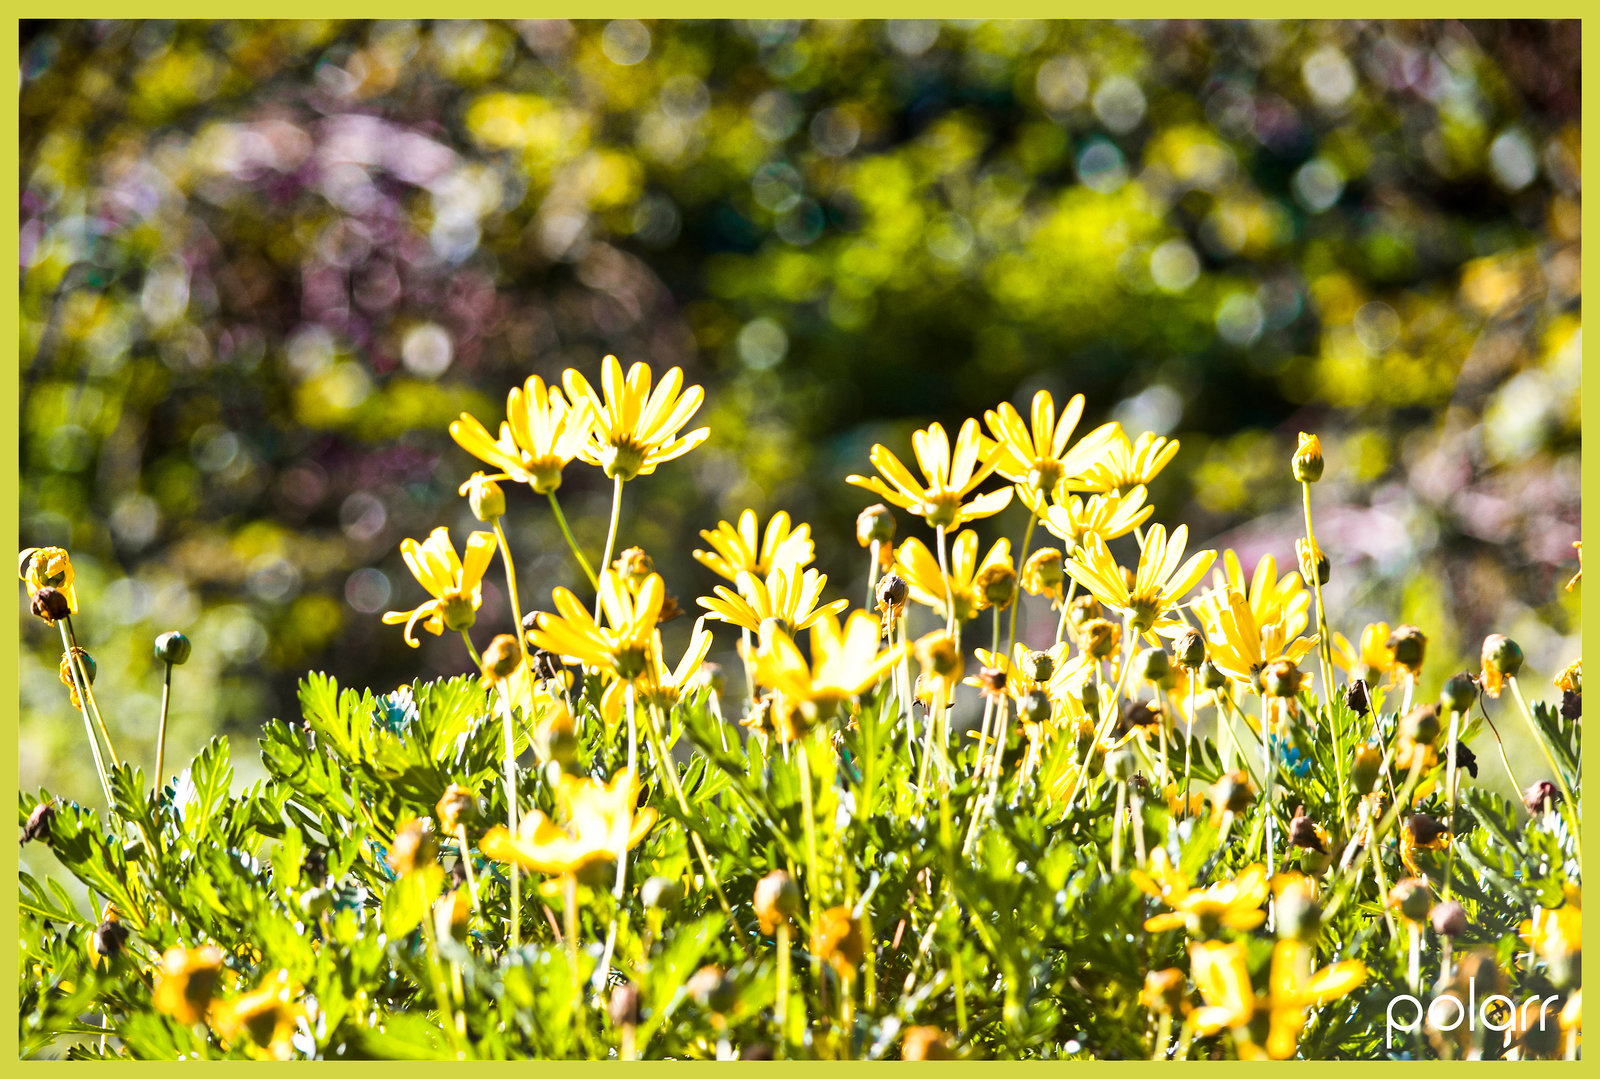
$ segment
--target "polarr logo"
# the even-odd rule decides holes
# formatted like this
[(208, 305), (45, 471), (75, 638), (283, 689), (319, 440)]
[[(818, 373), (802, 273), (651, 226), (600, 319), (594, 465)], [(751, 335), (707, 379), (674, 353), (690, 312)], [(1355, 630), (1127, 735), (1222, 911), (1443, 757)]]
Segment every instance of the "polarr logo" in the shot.
[[(1481, 1002), (1476, 999), (1476, 978), (1468, 978), (1468, 1000), (1463, 1002), (1458, 995), (1446, 994), (1434, 998), (1425, 1008), (1417, 997), (1405, 994), (1392, 998), (1386, 1013), (1386, 1047), (1393, 1048), (1395, 1033), (1408, 1034), (1416, 1032), (1425, 1015), (1429, 1024), (1433, 1029), (1445, 1032), (1455, 1031), (1465, 1021), (1469, 1031), (1483, 1030), (1502, 1032), (1511, 1028), (1515, 1019), (1520, 1018), (1523, 1030), (1529, 1027), (1528, 1009), (1536, 1006), (1538, 1010), (1537, 1030), (1544, 1030), (1551, 1003), (1560, 999), (1556, 993), (1542, 1000), (1536, 995), (1527, 998), (1519, 1010), (1509, 997), (1499, 993), (1486, 996)], [(1397, 1023), (1396, 1007), (1404, 1002), (1410, 1004), (1413, 1014), (1409, 1022)]]

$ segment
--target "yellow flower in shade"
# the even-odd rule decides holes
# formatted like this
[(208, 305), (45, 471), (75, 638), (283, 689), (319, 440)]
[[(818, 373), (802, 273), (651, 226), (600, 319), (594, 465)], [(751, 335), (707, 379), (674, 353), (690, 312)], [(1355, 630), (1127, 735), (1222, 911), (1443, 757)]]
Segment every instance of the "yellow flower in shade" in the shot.
[(24, 549), (19, 556), (19, 578), (27, 583), (30, 594), (48, 586), (56, 588), (66, 599), (71, 613), (78, 613), (74, 584), (74, 571), (67, 551), (61, 547), (47, 547)]
[(1521, 922), (1519, 935), (1535, 953), (1549, 961), (1564, 961), (1581, 954), (1582, 936), (1581, 889), (1576, 885), (1566, 884), (1564, 891), (1564, 903), (1555, 909), (1535, 908), (1532, 918)]
[(937, 558), (919, 539), (911, 538), (902, 543), (896, 555), (896, 570), (906, 581), (913, 599), (945, 616), (947, 585), (956, 622), (969, 621), (987, 605), (979, 595), (974, 579), (991, 566), (1010, 565), (1009, 540), (1002, 538), (996, 541), (981, 561), (977, 561), (978, 535), (974, 530), (964, 530), (955, 536), (951, 543), (948, 578), (941, 573)]
[(1121, 426), (1115, 424), (1097, 444), (1096, 460), (1076, 475), (1067, 477), (1063, 482), (1068, 490), (1123, 494), (1129, 494), (1137, 487), (1147, 485), (1175, 456), (1179, 447), (1178, 441), (1148, 433), (1141, 434), (1136, 442), (1130, 441)]
[[(667, 712), (678, 703), (685, 689), (691, 685), (712, 645), (712, 634), (703, 627), (703, 619), (697, 621), (685, 652), (675, 667), (668, 668), (659, 631), (655, 632), (650, 649), (647, 669), (635, 683), (639, 703), (646, 705), (655, 705)], [(623, 714), (626, 682), (616, 680), (607, 687), (602, 697), (601, 710), (608, 725), (614, 725)]]
[(581, 452), (590, 435), (591, 413), (587, 400), (574, 407), (557, 387), (547, 387), (540, 376), (529, 377), (523, 387), (512, 389), (507, 398), (507, 421), (501, 424), (499, 438), (494, 440), (481, 422), (464, 411), (450, 426), (451, 437), (464, 449), (486, 463), (501, 470), (506, 478), (529, 485), (539, 494), (549, 494), (560, 487), (562, 469)]
[(1267, 997), (1258, 998), (1251, 987), (1245, 946), (1241, 943), (1197, 942), (1190, 944), (1191, 973), (1205, 1003), (1195, 1014), (1197, 1031), (1209, 1035), (1223, 1029), (1231, 1029), (1241, 1059), (1291, 1059), (1294, 1055), (1310, 1009), (1347, 995), (1365, 981), (1366, 969), (1360, 961), (1346, 960), (1312, 973), (1311, 949), (1301, 942), (1288, 940), (1279, 942), (1274, 948)]
[(603, 365), (602, 376), (603, 400), (577, 370), (567, 369), (562, 376), (566, 392), (575, 407), (587, 407), (592, 418), (590, 437), (578, 454), (581, 460), (602, 467), (607, 476), (626, 481), (653, 472), (657, 465), (681, 456), (705, 441), (711, 430), (704, 426), (680, 437), (678, 433), (699, 408), (705, 393), (698, 385), (682, 392), (683, 375), (680, 368), (672, 368), (652, 392), (650, 367), (635, 362), (625, 378), (616, 356), (606, 356)]
[(412, 647), (420, 646), (413, 633), (417, 624), (434, 635), (440, 635), (446, 627), (454, 631), (469, 628), (482, 601), (481, 582), (495, 550), (495, 538), (492, 532), (476, 531), (468, 537), (464, 558), (457, 555), (446, 528), (442, 526), (432, 531), (426, 540), (421, 542), (408, 538), (401, 542), (401, 553), (406, 565), (432, 598), (410, 612), (388, 611), (381, 617), (384, 624), (405, 624), (405, 641)]
[(1293, 637), (1305, 623), (1304, 612), (1286, 622), (1258, 623), (1254, 612), (1241, 593), (1231, 590), (1227, 595), (1227, 608), (1206, 623), (1208, 658), (1222, 672), (1239, 684), (1256, 687), (1261, 672), (1269, 665), (1284, 659), (1296, 663), (1315, 647), (1318, 637)]
[(737, 527), (726, 521), (720, 522), (716, 530), (701, 530), (700, 535), (712, 547), (712, 551), (696, 550), (691, 553), (695, 559), (725, 579), (737, 583), (740, 574), (747, 572), (763, 578), (774, 568), (798, 569), (807, 566), (814, 557), (814, 547), (806, 523), (792, 528), (789, 515), (782, 511), (775, 513), (758, 539), (757, 515), (748, 509), (741, 514)]
[(186, 949), (180, 946), (169, 949), (162, 957), (152, 998), (153, 1008), (184, 1025), (191, 1025), (202, 1020), (210, 1010), (220, 977), (222, 954), (218, 948), (209, 945), (196, 949)]
[(739, 592), (721, 585), (715, 586), (713, 597), (699, 597), (697, 601), (714, 618), (759, 633), (765, 620), (774, 619), (785, 632), (792, 634), (811, 627), (825, 614), (836, 614), (849, 604), (843, 599), (818, 605), (827, 576), (813, 569), (803, 570), (778, 566), (770, 571), (764, 579), (749, 573), (742, 573), (738, 580)]
[(938, 423), (912, 434), (913, 449), (925, 480), (918, 482), (896, 456), (880, 443), (873, 446), (869, 458), (884, 478), (848, 475), (847, 482), (870, 490), (894, 504), (924, 518), (930, 527), (953, 529), (967, 522), (996, 514), (1010, 502), (1014, 490), (1009, 487), (963, 501), (994, 469), (1002, 448), (983, 437), (975, 420), (968, 419), (959, 431), (953, 452), (944, 428)]
[[(791, 729), (802, 729), (834, 717), (840, 704), (867, 691), (905, 655), (905, 644), (879, 651), (880, 636), (878, 619), (866, 611), (853, 611), (842, 625), (832, 613), (825, 613), (811, 626), (811, 659), (809, 664), (788, 634), (771, 621), (763, 625), (758, 646), (751, 655), (756, 682), (777, 691), (784, 714), (776, 718), (789, 722)], [(793, 723), (796, 711), (803, 723)]]
[[(1132, 870), (1132, 879), (1140, 889), (1166, 903), (1173, 910), (1147, 918), (1144, 928), (1151, 933), (1184, 927), (1194, 936), (1212, 935), (1221, 927), (1240, 930), (1254, 929), (1265, 920), (1265, 914), (1260, 908), (1270, 892), (1265, 867), (1255, 864), (1248, 866), (1233, 880), (1219, 882), (1203, 889), (1192, 889), (1183, 875), (1165, 858), (1165, 852), (1157, 849), (1150, 860), (1154, 877), (1140, 870)], [(1162, 855), (1158, 866), (1155, 854)]]
[(961, 681), (964, 670), (964, 658), (953, 636), (942, 629), (928, 633), (914, 642), (913, 653), (922, 669), (918, 679), (919, 699), (926, 693), (925, 704), (939, 695), (946, 704), (950, 700), (955, 686)]
[(1351, 680), (1362, 679), (1374, 685), (1385, 675), (1394, 671), (1394, 651), (1389, 645), (1390, 626), (1382, 621), (1366, 625), (1359, 636), (1359, 648), (1353, 647), (1348, 639), (1336, 632), (1332, 634), (1333, 665), (1345, 671)]
[(1068, 444), (1082, 414), (1085, 402), (1082, 393), (1072, 396), (1058, 420), (1052, 395), (1042, 389), (1033, 396), (1030, 428), (1010, 403), (1003, 403), (985, 413), (984, 420), (1001, 450), (995, 460), (995, 471), (1023, 489), (1046, 493), (1053, 491), (1063, 478), (1076, 474), (1094, 462), (1100, 443), (1112, 434), (1114, 424), (1106, 424), (1092, 432), (1069, 451)]
[(604, 623), (598, 622), (570, 590), (559, 586), (551, 593), (557, 614), (543, 614), (531, 635), (532, 644), (560, 655), (566, 661), (601, 669), (627, 681), (635, 681), (651, 670), (652, 648), (665, 595), (661, 576), (651, 573), (635, 592), (613, 568), (602, 570), (599, 585), (599, 600)]
[(619, 852), (634, 847), (650, 832), (658, 817), (653, 807), (635, 808), (641, 786), (634, 771), (623, 769), (607, 784), (563, 774), (557, 782), (556, 802), (565, 824), (559, 825), (537, 808), (520, 821), (515, 836), (503, 825), (490, 829), (480, 841), (480, 850), (486, 857), (530, 871), (553, 875), (575, 875), (589, 865), (615, 860)]
[(1023, 590), (1033, 595), (1050, 597), (1052, 609), (1058, 609), (1064, 597), (1063, 585), (1065, 578), (1062, 550), (1051, 547), (1044, 547), (1036, 550), (1027, 559), (1023, 565), (1020, 580)]
[(1185, 623), (1165, 617), (1198, 582), (1215, 559), (1215, 551), (1199, 551), (1186, 562), (1182, 562), (1188, 536), (1187, 527), (1181, 524), (1169, 537), (1163, 525), (1157, 524), (1146, 533), (1131, 585), (1102, 539), (1093, 533), (1086, 537), (1084, 546), (1065, 562), (1068, 573), (1102, 603), (1125, 614), (1135, 632), (1177, 628), (1181, 633)]
[(230, 1001), (222, 1001), (213, 1009), (211, 1023), (213, 1029), (227, 1041), (237, 1043), (246, 1035), (253, 1044), (252, 1054), (260, 1059), (287, 1060), (293, 1056), (292, 1038), (303, 1009), (291, 1003), (295, 992), (286, 970), (280, 970), (269, 976), (254, 990)]
[(1045, 526), (1050, 532), (1063, 540), (1068, 554), (1077, 551), (1089, 534), (1098, 535), (1103, 541), (1109, 541), (1131, 532), (1151, 516), (1154, 508), (1145, 504), (1147, 492), (1141, 485), (1125, 495), (1092, 495), (1087, 500), (1072, 494), (1045, 509), (1041, 501), (1029, 504), (1044, 520)]

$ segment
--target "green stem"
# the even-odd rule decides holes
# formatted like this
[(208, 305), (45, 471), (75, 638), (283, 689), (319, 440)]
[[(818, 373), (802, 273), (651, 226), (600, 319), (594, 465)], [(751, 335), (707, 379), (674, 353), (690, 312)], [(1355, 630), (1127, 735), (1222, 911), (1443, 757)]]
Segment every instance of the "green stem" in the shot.
[(68, 669), (78, 695), (79, 710), (83, 716), (86, 730), (98, 776), (101, 782), (109, 813), (117, 813), (99, 742), (89, 713), (86, 694), (87, 680), (72, 650), (74, 646), (66, 618), (57, 622), (66, 654), (69, 658)]
[(593, 588), (598, 589), (598, 580), (594, 571), (585, 558), (573, 535), (553, 490), (547, 493), (552, 510), (561, 531), (578, 564)]
[(814, 980), (821, 978), (819, 947), (816, 937), (820, 923), (819, 896), (823, 886), (818, 874), (812, 786), (810, 772), (809, 755), (806, 747), (807, 737), (802, 737), (797, 741), (799, 774), (805, 840), (807, 869), (806, 890), (808, 914), (812, 928), (812, 941), (808, 951), (811, 956), (812, 976)]
[(1539, 727), (1523, 695), (1517, 678), (1508, 676), (1508, 682), (1520, 709), (1554, 776), (1560, 787), (1563, 796), (1562, 813), (1567, 819), (1579, 861), (1582, 862), (1581, 839), (1576, 814), (1576, 803), (1564, 771), (1557, 763), (1545, 734)]
[(1012, 602), (1009, 624), (1009, 639), (1007, 655), (1011, 655), (1015, 648), (1018, 611), (1020, 607), (1020, 581), (1023, 564), (1027, 556), (1027, 551), (1037, 519), (1030, 508), (1027, 525), (1025, 529), (1021, 545), (1015, 557), (1015, 564), (1019, 582), (1017, 592)]
[[(421, 924), (426, 951), (426, 961), (437, 1008), (440, 1012), (441, 1024), (446, 1030), (455, 1049), (458, 1061), (468, 1059), (470, 1055), (469, 1045), (464, 1036), (464, 1016), (458, 1013), (451, 1003), (449, 992), (444, 980), (443, 969), (439, 959), (434, 920), (433, 904), (429, 903), (425, 909)], [(409, 886), (419, 887), (413, 878)]]
[(466, 630), (461, 630), (460, 633), (463, 640), (476, 668), (481, 671), (484, 662)]
[[(510, 834), (515, 838), (518, 830), (518, 816), (516, 774), (516, 756), (513, 723), (513, 711), (509, 693), (503, 682), (499, 690), (503, 708), (504, 750), (504, 767), (507, 802), (507, 824)], [(508, 864), (510, 913), (509, 940), (511, 949), (520, 948), (520, 881), (518, 866), (514, 862)]]
[(92, 690), (92, 682), (88, 677), (81, 661), (76, 654), (77, 645), (75, 633), (69, 614), (57, 623), (65, 626), (64, 641), (70, 642), (65, 650), (72, 657), (70, 665), (78, 667), (81, 678), (80, 698), (87, 706), (86, 715), (92, 712), (94, 720), (105, 742), (105, 746), (113, 767), (119, 766), (121, 762), (115, 750)]
[[(599, 571), (602, 575), (611, 567), (620, 515), (623, 487), (623, 480), (619, 477), (613, 477), (614, 487), (612, 505), (604, 552)], [(600, 614), (600, 599), (597, 593), (595, 607), (595, 617), (598, 621)]]
[(456, 834), (459, 856), (464, 869), (469, 889), (469, 895), (475, 912), (481, 914), (476, 878), (473, 867), (464, 823), (458, 822)]
[(526, 647), (524, 637), (525, 630), (522, 623), (522, 615), (513, 560), (500, 519), (496, 518), (491, 525), (499, 545), (504, 565), (513, 617), (515, 622), (514, 636), (518, 643), (520, 652), (525, 653)]
[(945, 591), (946, 632), (954, 634), (955, 616), (952, 587), (947, 567), (946, 550), (946, 533), (944, 525), (936, 526), (936, 534), (938, 562)]
[(1319, 634), (1319, 655), (1321, 660), (1324, 692), (1323, 707), (1329, 721), (1330, 734), (1333, 744), (1337, 786), (1341, 794), (1337, 799), (1341, 814), (1341, 824), (1348, 830), (1348, 815), (1344, 797), (1343, 752), (1333, 706), (1332, 667), (1331, 643), (1322, 592), (1322, 586), (1316, 563), (1317, 547), (1312, 523), (1310, 483), (1302, 482), (1304, 512), (1310, 564), (1309, 568), (1316, 602)]
[(169, 711), (172, 670), (172, 663), (166, 662), (165, 667), (156, 752), (156, 773), (154, 779), (154, 790), (159, 794), (162, 785), (164, 773), (164, 750)]

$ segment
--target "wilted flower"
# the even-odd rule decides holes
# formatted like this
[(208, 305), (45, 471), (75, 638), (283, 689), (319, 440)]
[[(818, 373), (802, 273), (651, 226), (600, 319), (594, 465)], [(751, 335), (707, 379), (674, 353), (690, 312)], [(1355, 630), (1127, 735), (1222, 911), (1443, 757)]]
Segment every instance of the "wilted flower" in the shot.
[(52, 546), (26, 549), (19, 553), (19, 577), (27, 584), (30, 595), (46, 587), (53, 587), (64, 596), (70, 613), (76, 613), (78, 609), (74, 586), (74, 571), (68, 552), (62, 548)]

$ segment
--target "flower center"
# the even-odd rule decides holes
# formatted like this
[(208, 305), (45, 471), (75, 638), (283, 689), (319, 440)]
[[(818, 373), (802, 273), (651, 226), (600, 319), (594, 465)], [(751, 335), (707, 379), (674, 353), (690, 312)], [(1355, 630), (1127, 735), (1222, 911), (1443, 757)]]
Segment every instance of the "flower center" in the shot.
[(604, 465), (604, 471), (608, 477), (629, 481), (637, 476), (644, 463), (644, 448), (631, 439), (623, 438), (609, 444), (609, 460)]

